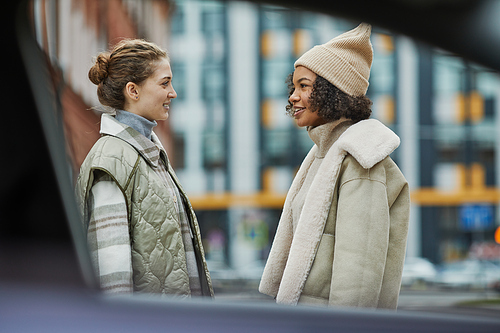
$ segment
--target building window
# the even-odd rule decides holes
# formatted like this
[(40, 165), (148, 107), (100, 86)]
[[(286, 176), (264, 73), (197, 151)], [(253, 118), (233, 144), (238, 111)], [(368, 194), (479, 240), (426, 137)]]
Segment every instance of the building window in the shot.
[(171, 17), (171, 32), (174, 34), (183, 34), (185, 31), (185, 15), (184, 8), (181, 4), (177, 3), (175, 7), (175, 11), (174, 11), (172, 16)]
[(222, 64), (206, 63), (204, 67), (202, 74), (202, 98), (207, 101), (223, 100), (225, 95), (225, 80), (226, 80), (224, 68)]
[(284, 29), (282, 28), (288, 29), (292, 27), (291, 11), (279, 7), (265, 6), (261, 16), (261, 23), (263, 29)]
[(174, 157), (172, 161), (175, 170), (176, 169), (181, 169), (185, 168), (185, 141), (184, 134), (179, 132), (178, 133), (174, 133), (173, 137), (174, 145)]
[(223, 131), (210, 130), (206, 130), (204, 134), (203, 147), (203, 157), (204, 167), (208, 169), (219, 168), (224, 168), (226, 163), (225, 156), (226, 158), (224, 134)]
[(219, 32), (224, 31), (225, 22), (224, 7), (216, 4), (211, 4), (213, 5), (208, 5), (204, 7), (201, 16), (201, 29), (204, 34), (213, 34)]
[(176, 100), (184, 100), (186, 97), (186, 69), (184, 64), (180, 62), (175, 61), (171, 61), (171, 68), (173, 77), (172, 84), (177, 94)]

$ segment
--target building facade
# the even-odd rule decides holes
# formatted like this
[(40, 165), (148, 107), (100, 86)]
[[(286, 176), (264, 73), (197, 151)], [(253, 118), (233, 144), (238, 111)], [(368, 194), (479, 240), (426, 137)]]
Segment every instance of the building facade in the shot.
[[(173, 71), (173, 83), (178, 95), (171, 105), (171, 117), (156, 129), (167, 149), (181, 182), (188, 193), (199, 218), (208, 259), (213, 268), (230, 266), (243, 277), (259, 278), (269, 250), (288, 188), (299, 165), (312, 145), (305, 129), (299, 129), (285, 113), (288, 95), (286, 80), (296, 59), (314, 45), (324, 43), (359, 23), (320, 14), (237, 1), (153, 0), (83, 0), (33, 0), (34, 29), (53, 71), (54, 93), (58, 95), (68, 141), (69, 162), (76, 176), (81, 162), (98, 136), (99, 111), (90, 109), (98, 105), (94, 87), (86, 77), (93, 56), (124, 37), (136, 37), (148, 39), (168, 49)], [(408, 179), (412, 193), (411, 221), (407, 252), (408, 256), (423, 256), (436, 263), (462, 258), (469, 255), (486, 256), (481, 248), (492, 243), (498, 220), (500, 176), (500, 133), (494, 129), (500, 128), (500, 82), (498, 74), (455, 56), (374, 27), (372, 38), (374, 57), (368, 94), (373, 103), (373, 116), (394, 130), (401, 137), (401, 146), (391, 155)]]
[[(288, 93), (285, 80), (293, 70), (293, 62), (308, 49), (354, 27), (358, 23), (319, 14), (243, 2), (191, 1), (178, 0), (172, 19), (172, 31), (169, 48), (176, 77), (174, 81), (184, 95), (183, 103), (176, 103), (172, 116), (172, 130), (177, 139), (178, 173), (189, 192), (208, 236), (214, 230), (223, 234), (223, 257), (232, 268), (244, 269), (261, 265), (265, 259), (277, 224), (286, 192), (300, 163), (312, 145), (306, 131), (295, 126), (293, 120), (285, 115)], [(497, 176), (499, 169), (497, 122), (500, 87), (498, 74), (454, 56), (375, 27), (372, 37), (374, 57), (368, 93), (373, 102), (373, 115), (395, 131), (401, 138), (401, 146), (391, 155), (408, 179), (412, 192), (412, 212), (407, 254), (411, 256), (423, 256), (436, 263), (467, 257), (473, 244), (493, 242), (494, 229), (498, 226), (497, 215), (499, 196)]]

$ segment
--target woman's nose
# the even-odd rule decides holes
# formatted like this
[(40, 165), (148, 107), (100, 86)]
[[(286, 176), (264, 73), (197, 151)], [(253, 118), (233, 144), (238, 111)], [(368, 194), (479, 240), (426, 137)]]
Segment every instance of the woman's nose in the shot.
[(177, 94), (174, 88), (172, 86), (172, 90), (168, 93), (169, 98), (172, 98), (173, 99), (177, 97)]
[(298, 101), (299, 99), (298, 93), (297, 95), (295, 90), (290, 96), (289, 98), (289, 102), (293, 103), (294, 101)]

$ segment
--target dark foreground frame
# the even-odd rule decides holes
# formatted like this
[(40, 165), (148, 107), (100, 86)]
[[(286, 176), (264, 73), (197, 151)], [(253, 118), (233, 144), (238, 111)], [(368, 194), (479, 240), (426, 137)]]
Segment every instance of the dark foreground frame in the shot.
[[(69, 171), (67, 167), (59, 104), (50, 88), (44, 59), (33, 36), (28, 15), (28, 2), (6, 2), (0, 21), (6, 38), (3, 47), (3, 121), (2, 132), (4, 141), (1, 168), (2, 181), (0, 187), (0, 329), (6, 332), (29, 332), (36, 331), (59, 332), (197, 331), (212, 332), (401, 332), (500, 332), (500, 320), (402, 312), (277, 306), (269, 303), (238, 303), (198, 300), (182, 301), (138, 297), (128, 298), (122, 297), (106, 298), (97, 292), (80, 228)], [(452, 6), (450, 1), (424, 1), (425, 5), (417, 5), (418, 1), (401, 0), (359, 1), (292, 1), (271, 1), (288, 6), (299, 6), (365, 21), (401, 32), (458, 53), (495, 69), (500, 69), (500, 36), (500, 29), (492, 29), (497, 22), (487, 14), (499, 1), (457, 1), (458, 5)]]

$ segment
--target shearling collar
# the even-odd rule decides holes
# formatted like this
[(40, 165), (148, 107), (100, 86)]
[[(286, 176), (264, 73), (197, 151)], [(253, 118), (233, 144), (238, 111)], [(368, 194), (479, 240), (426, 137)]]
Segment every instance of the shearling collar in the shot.
[(353, 121), (345, 118), (341, 118), (341, 119), (318, 126), (314, 127), (309, 127), (307, 128), (309, 136), (314, 143), (318, 146), (318, 150), (315, 156), (319, 158), (324, 158), (326, 154), (332, 145), (340, 136), (349, 127), (353, 124)]
[(363, 168), (367, 169), (372, 167), (377, 163), (381, 161), (392, 153), (400, 145), (400, 139), (394, 132), (377, 120), (373, 119), (369, 119), (360, 122), (352, 126), (343, 133), (337, 141), (336, 144), (340, 150), (348, 153), (354, 157)]
[(318, 145), (313, 146), (301, 165), (287, 195), (278, 227), (259, 287), (260, 292), (276, 297), (278, 303), (289, 304), (293, 305), (297, 303), (314, 260), (317, 248), (322, 235), (331, 205), (331, 200), (343, 160), (347, 154), (352, 155), (360, 164), (364, 168), (370, 168), (393, 152), (399, 145), (399, 137), (388, 128), (378, 121), (373, 119), (367, 119), (359, 122), (349, 127), (331, 146), (324, 158), (315, 176), (305, 200), (302, 212), (294, 234), (293, 229), (293, 221), (291, 209), (291, 201), (301, 187), (313, 162), (318, 151)]

